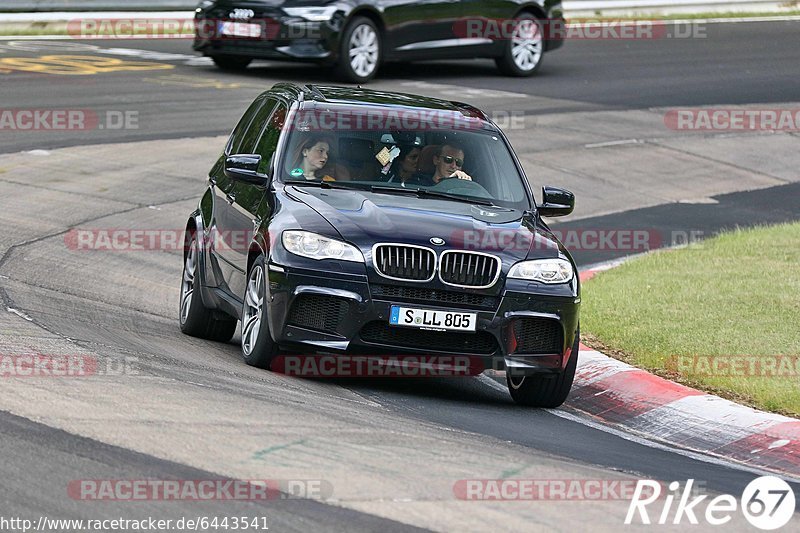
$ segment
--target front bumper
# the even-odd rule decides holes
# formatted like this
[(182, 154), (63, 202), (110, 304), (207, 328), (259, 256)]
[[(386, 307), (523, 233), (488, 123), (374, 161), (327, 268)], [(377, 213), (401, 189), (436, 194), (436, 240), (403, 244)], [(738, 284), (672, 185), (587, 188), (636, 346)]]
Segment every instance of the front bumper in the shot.
[[(223, 9), (210, 12), (197, 14), (195, 18), (196, 33), (193, 45), (193, 49), (207, 56), (222, 55), (266, 59), (279, 59), (321, 61), (332, 60), (336, 50), (341, 22), (335, 17), (327, 22), (311, 22), (295, 17), (289, 17), (277, 10), (263, 11), (250, 20), (231, 20)], [(226, 35), (221, 32), (224, 23), (258, 24), (261, 28), (258, 36), (246, 37)]]
[[(272, 263), (269, 267), (267, 314), (273, 339), (281, 345), (308, 352), (316, 351), (384, 355), (406, 354), (459, 355), (480, 358), (486, 368), (502, 369), (512, 368), (525, 373), (556, 373), (562, 371), (569, 359), (578, 327), (580, 300), (577, 280), (565, 285), (551, 286), (517, 280), (506, 280), (505, 290), (497, 296), (489, 296), (472, 291), (444, 291), (401, 282), (370, 283), (366, 276), (291, 267)], [(472, 312), (478, 315), (476, 332), (445, 332), (393, 326), (388, 324), (392, 304), (436, 310)]]

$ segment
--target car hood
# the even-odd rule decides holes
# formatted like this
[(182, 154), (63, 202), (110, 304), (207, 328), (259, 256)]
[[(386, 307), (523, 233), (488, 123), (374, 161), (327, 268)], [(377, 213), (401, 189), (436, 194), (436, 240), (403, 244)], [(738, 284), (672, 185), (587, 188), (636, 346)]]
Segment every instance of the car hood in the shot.
[[(287, 188), (287, 192), (313, 209), (328, 221), (339, 233), (344, 240), (354, 244), (368, 255), (374, 243), (406, 243), (437, 249), (462, 249), (485, 252), (500, 256), (505, 266), (530, 257), (542, 258), (558, 257), (561, 245), (544, 225), (538, 224), (535, 217), (514, 209), (479, 205), (442, 199), (420, 198), (404, 194), (400, 195), (336, 189), (322, 189), (292, 186)], [(445, 244), (437, 246), (432, 244), (431, 239), (443, 239)]]

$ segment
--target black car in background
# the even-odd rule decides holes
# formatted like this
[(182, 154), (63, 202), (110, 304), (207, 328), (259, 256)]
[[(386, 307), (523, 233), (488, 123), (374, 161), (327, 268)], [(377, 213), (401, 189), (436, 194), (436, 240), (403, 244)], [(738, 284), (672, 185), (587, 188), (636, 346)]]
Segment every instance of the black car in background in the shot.
[(382, 62), (435, 59), (494, 58), (502, 73), (512, 76), (530, 76), (541, 66), (543, 53), (559, 47), (563, 41), (554, 37), (544, 38), (545, 28), (563, 21), (560, 0), (322, 0), (317, 2), (304, 0), (203, 0), (196, 9), (196, 34), (194, 49), (211, 58), (223, 69), (243, 69), (254, 59), (309, 61), (335, 66), (341, 80), (361, 83), (373, 78)]
[(188, 217), (180, 302), (180, 327), (185, 334), (221, 341), (231, 340), (240, 319), (242, 352), (246, 363), (268, 369), (282, 351), (323, 352), (344, 357), (350, 353), (459, 355), (480, 361), (484, 368), (506, 369), (508, 387), (515, 401), (529, 406), (556, 407), (567, 398), (575, 374), (579, 344), (580, 283), (574, 261), (541, 217), (567, 215), (574, 209), (574, 196), (566, 190), (543, 187), (543, 204), (536, 206), (526, 175), (503, 133), (484, 113), (470, 105), (405, 94), (322, 86), (303, 86), (281, 83), (259, 96), (244, 114), (208, 177), (208, 186), (196, 210)]

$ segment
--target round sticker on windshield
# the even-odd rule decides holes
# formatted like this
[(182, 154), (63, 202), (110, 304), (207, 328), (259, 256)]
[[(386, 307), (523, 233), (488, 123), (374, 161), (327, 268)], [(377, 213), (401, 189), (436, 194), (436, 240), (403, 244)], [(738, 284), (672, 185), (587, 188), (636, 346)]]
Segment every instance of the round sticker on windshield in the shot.
[(300, 177), (304, 175), (304, 172), (302, 168), (295, 168), (290, 173), (292, 177)]

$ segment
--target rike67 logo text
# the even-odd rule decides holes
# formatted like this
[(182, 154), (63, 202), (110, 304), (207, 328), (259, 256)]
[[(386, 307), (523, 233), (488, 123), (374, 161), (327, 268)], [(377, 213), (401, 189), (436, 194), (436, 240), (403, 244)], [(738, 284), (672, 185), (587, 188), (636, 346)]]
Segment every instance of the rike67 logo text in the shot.
[(638, 480), (625, 520), (626, 525), (639, 522), (643, 524), (674, 525), (686, 524), (697, 525), (704, 519), (705, 523), (714, 526), (721, 526), (729, 523), (736, 514), (740, 511), (751, 525), (762, 530), (776, 530), (788, 524), (795, 512), (795, 495), (793, 489), (786, 481), (774, 476), (764, 476), (753, 480), (745, 488), (740, 499), (728, 494), (719, 495), (707, 501), (708, 495), (697, 495), (693, 488), (695, 480), (689, 479), (682, 488), (680, 482), (674, 481), (668, 485), (668, 493), (662, 497), (662, 483), (651, 480)]

